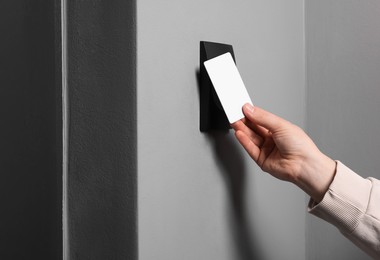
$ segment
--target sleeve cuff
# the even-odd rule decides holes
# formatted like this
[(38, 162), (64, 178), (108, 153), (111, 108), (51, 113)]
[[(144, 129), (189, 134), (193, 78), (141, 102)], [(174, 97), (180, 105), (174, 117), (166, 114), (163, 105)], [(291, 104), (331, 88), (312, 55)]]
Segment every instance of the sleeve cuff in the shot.
[(337, 163), (337, 168), (335, 176), (331, 184), (322, 201), (318, 204), (310, 198), (308, 208), (308, 212), (334, 225), (344, 233), (351, 233), (357, 226), (362, 215), (366, 212), (372, 185), (370, 180), (363, 178), (355, 173), (338, 160)]

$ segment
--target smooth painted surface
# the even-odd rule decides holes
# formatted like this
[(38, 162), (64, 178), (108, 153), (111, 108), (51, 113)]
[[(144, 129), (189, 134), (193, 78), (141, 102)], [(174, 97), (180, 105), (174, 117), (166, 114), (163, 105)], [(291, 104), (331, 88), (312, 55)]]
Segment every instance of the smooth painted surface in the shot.
[[(380, 179), (380, 167), (378, 163), (380, 155), (380, 140), (378, 136), (380, 132), (380, 36), (379, 32), (380, 24), (380, 2), (369, 0), (364, 1), (324, 0), (322, 1), (306, 1), (307, 65), (307, 123), (309, 132), (321, 149), (335, 159), (338, 159), (364, 177), (372, 176)], [(337, 229), (315, 218), (308, 218), (307, 225), (307, 259), (370, 259), (343, 237)]]
[(216, 41), (233, 45), (239, 69), (254, 103), (287, 118), (303, 127), (305, 118), (304, 39), (304, 10), (303, 1), (177, 1), (164, 1), (142, 0), (137, 2), (137, 48), (138, 78), (137, 82), (138, 162), (138, 202), (139, 260), (210, 259), (283, 259), (296, 260), (305, 258), (305, 195), (290, 184), (281, 182), (261, 172), (245, 154), (231, 134), (203, 134), (199, 132), (199, 101), (197, 81), (197, 70), (199, 66), (199, 40)]
[(0, 259), (61, 259), (62, 249), (62, 235), (61, 156), (60, 80), (59, 67), (59, 41), (56, 37), (59, 32), (59, 24), (55, 15), (59, 16), (59, 12), (55, 8), (56, 1), (29, 1), (23, 0), (17, 1), (5, 0), (0, 2), (0, 29), (1, 33), (0, 48), (0, 137), (0, 203), (1, 207), (0, 222)]

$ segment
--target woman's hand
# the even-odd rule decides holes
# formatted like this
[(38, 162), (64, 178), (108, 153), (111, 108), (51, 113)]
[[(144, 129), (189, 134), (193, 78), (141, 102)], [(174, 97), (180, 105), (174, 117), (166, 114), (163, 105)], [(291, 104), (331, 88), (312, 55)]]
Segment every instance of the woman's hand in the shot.
[(336, 163), (321, 152), (314, 143), (302, 129), (295, 125), (283, 119), (260, 108), (247, 104), (242, 108), (245, 118), (236, 122), (232, 125), (238, 140), (255, 162), (259, 165), (262, 170), (267, 172), (279, 179), (291, 182), (297, 185), (313, 198), (316, 202), (320, 202), (331, 183), (335, 173)]

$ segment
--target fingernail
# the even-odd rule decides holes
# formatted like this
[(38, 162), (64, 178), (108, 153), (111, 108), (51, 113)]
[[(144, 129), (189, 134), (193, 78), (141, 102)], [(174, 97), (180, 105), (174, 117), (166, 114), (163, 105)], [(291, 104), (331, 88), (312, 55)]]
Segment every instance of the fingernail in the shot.
[(244, 108), (250, 112), (251, 113), (255, 112), (254, 111), (254, 109), (253, 105), (252, 105), (248, 103), (247, 102), (244, 106)]

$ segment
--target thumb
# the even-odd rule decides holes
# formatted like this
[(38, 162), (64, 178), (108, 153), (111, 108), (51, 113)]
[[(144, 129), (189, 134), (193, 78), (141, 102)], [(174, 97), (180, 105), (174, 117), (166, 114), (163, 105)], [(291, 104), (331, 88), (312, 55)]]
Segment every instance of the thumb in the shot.
[(257, 125), (261, 126), (267, 129), (271, 132), (273, 133), (283, 128), (287, 121), (267, 111), (256, 106), (254, 107), (248, 103), (243, 106), (243, 112), (246, 118), (250, 121)]

